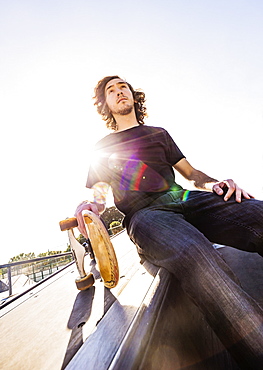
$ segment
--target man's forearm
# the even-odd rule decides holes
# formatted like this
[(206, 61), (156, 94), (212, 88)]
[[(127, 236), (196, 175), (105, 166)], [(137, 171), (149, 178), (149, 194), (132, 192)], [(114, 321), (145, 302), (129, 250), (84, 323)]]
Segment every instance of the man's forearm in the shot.
[(109, 186), (107, 183), (101, 182), (96, 184), (91, 188), (93, 195), (92, 203), (96, 204), (97, 207), (100, 214), (104, 212), (106, 208), (106, 203), (107, 195), (109, 190)]
[(208, 176), (204, 173), (198, 170), (194, 170), (191, 175), (191, 177), (189, 180), (193, 183), (196, 188), (203, 190), (212, 191), (212, 188), (214, 184), (218, 182), (219, 181), (215, 179)]

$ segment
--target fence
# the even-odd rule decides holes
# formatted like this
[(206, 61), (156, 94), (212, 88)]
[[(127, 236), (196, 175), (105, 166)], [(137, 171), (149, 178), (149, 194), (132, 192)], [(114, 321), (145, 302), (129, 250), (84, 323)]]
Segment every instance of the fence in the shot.
[(2, 278), (7, 277), (8, 282), (8, 286), (9, 296), (13, 295), (12, 294), (12, 276), (23, 274), (35, 282), (38, 282), (59, 269), (66, 264), (72, 261), (73, 257), (71, 252), (65, 252), (65, 253), (35, 258), (30, 260), (13, 262), (8, 264), (0, 265), (0, 269), (2, 270)]
[[(2, 292), (9, 290), (9, 296), (13, 295), (12, 282), (12, 277), (21, 274), (27, 275), (28, 279), (32, 280), (37, 283), (58, 270), (73, 260), (72, 252), (66, 252), (64, 253), (36, 258), (29, 260), (23, 261), (19, 261), (7, 264), (0, 265), (0, 279), (5, 279), (7, 276), (7, 281), (8, 281), (6, 289), (3, 283), (0, 287)], [(118, 226), (108, 229), (108, 231), (110, 236), (117, 234), (123, 230), (122, 224)]]
[(113, 235), (117, 234), (123, 230), (123, 227), (121, 223), (120, 225), (113, 227), (109, 228), (108, 231), (110, 236)]

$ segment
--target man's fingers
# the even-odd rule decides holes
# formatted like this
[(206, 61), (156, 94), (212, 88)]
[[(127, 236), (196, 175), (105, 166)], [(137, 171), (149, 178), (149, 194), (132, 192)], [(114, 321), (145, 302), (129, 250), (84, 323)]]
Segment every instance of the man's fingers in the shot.
[(78, 223), (78, 229), (81, 234), (87, 239), (88, 239), (88, 236), (84, 220), (82, 213), (79, 213), (75, 215), (77, 219)]
[(98, 208), (96, 204), (91, 203), (90, 206), (90, 210), (98, 216), (99, 216), (99, 213)]
[(243, 191), (241, 188), (237, 187), (236, 192), (236, 201), (240, 203), (242, 201), (242, 197)]
[(97, 215), (99, 216), (99, 213), (97, 205), (95, 203), (91, 203), (84, 201), (78, 206), (75, 213), (75, 217), (77, 218), (78, 224), (78, 229), (81, 234), (87, 239), (88, 239), (88, 233), (86, 228), (83, 214), (85, 213), (85, 210), (91, 211)]
[(227, 180), (222, 181), (214, 185), (213, 190), (215, 192), (219, 195), (221, 195), (224, 193), (224, 189), (228, 188), (227, 189), (224, 198), (225, 201), (228, 201), (233, 194), (235, 193), (235, 200), (240, 203), (242, 201), (242, 197), (246, 198), (247, 199), (254, 198), (254, 197), (241, 188), (231, 179), (227, 179)]
[(243, 190), (242, 189), (242, 194), (244, 198), (249, 199), (254, 198), (254, 196), (250, 194)]
[(224, 185), (224, 183), (218, 183), (214, 185), (213, 190), (216, 194), (221, 195), (223, 194), (223, 191), (220, 185), (221, 184), (222, 184), (222, 188)]
[(84, 209), (91, 208), (85, 203), (81, 203), (77, 208), (75, 213), (75, 217), (77, 218), (78, 225), (78, 229), (81, 234), (87, 239), (88, 237), (86, 228), (83, 215), (82, 213)]

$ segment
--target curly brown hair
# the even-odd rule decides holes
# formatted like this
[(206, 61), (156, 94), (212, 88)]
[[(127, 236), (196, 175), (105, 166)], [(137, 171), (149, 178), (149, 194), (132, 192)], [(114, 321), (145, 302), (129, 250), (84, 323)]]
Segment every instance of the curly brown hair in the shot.
[[(98, 113), (102, 116), (102, 118), (106, 123), (107, 128), (117, 130), (117, 124), (115, 120), (106, 103), (105, 92), (105, 88), (108, 82), (114, 79), (121, 79), (116, 75), (114, 76), (109, 76), (105, 77), (99, 81), (94, 90), (95, 93), (94, 98), (95, 102), (94, 104), (97, 108)], [(145, 93), (139, 90), (134, 90), (130, 84), (126, 82), (129, 88), (133, 95), (134, 101), (134, 107), (137, 120), (139, 124), (144, 124), (144, 118), (147, 117), (145, 102)]]

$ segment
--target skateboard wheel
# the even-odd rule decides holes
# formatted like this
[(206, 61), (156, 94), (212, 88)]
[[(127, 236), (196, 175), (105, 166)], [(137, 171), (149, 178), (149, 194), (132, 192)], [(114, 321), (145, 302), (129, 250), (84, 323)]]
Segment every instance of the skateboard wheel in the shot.
[(69, 230), (70, 229), (78, 226), (78, 223), (76, 218), (75, 217), (73, 218), (69, 218), (64, 220), (59, 223), (61, 231)]
[(86, 276), (82, 278), (76, 279), (75, 282), (78, 290), (86, 290), (91, 287), (94, 283), (95, 281), (94, 277), (92, 273), (91, 273)]

